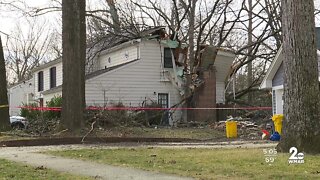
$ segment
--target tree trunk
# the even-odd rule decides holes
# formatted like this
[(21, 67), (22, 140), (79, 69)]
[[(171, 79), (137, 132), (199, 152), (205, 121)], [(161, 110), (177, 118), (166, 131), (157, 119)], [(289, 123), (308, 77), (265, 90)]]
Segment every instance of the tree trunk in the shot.
[(284, 64), (285, 77), (284, 80), (284, 112), (285, 118), (283, 122), (283, 131), (280, 143), (278, 146), (279, 151), (288, 152), (290, 148), (294, 146), (300, 151), (311, 153), (320, 153), (320, 93), (319, 89), (316, 48), (315, 33), (314, 4), (313, 0), (303, 0), (298, 1), (294, 0), (282, 0), (282, 13), (283, 42)]
[(112, 19), (114, 32), (119, 33), (121, 29), (120, 26), (120, 19), (115, 5), (115, 1), (113, 0), (107, 0), (107, 3), (110, 9), (110, 14)]
[[(253, 61), (252, 54), (252, 47), (250, 46), (252, 43), (252, 30), (253, 32), (252, 25), (252, 21), (253, 23), (252, 16), (253, 9), (252, 4), (252, 0), (248, 0), (248, 19), (249, 17), (248, 26), (248, 44), (250, 47), (248, 49), (248, 62), (249, 60), (248, 66), (247, 83), (248, 88), (250, 88), (252, 85), (253, 74), (252, 73), (252, 59)], [(251, 105), (253, 101), (253, 94), (254, 93), (250, 92), (248, 94), (248, 104), (250, 104)]]
[(63, 51), (63, 83), (62, 98), (63, 96), (62, 105), (62, 127), (70, 130), (73, 132), (80, 130), (84, 123), (83, 120), (83, 113), (85, 106), (85, 73), (86, 39), (85, 7), (85, 1), (73, 0), (62, 0), (62, 31), (63, 45), (62, 43)]
[[(188, 30), (189, 38), (188, 40), (189, 44), (188, 50), (189, 52), (188, 59), (189, 59), (187, 67), (189, 66), (190, 70), (187, 74), (186, 78), (186, 82), (185, 97), (189, 97), (192, 93), (190, 89), (190, 85), (192, 84), (192, 75), (194, 71), (192, 70), (194, 69), (195, 57), (194, 48), (195, 48), (194, 44), (195, 22), (195, 14), (196, 4), (197, 0), (189, 0), (189, 3), (191, 3), (189, 15), (189, 32)], [(186, 110), (187, 112), (187, 121), (194, 121), (194, 112), (189, 110), (190, 111)], [(187, 107), (189, 108), (193, 107), (193, 104), (192, 99), (193, 101), (192, 95), (191, 98), (188, 98), (186, 102), (187, 103)]]
[(8, 99), (7, 92), (7, 88), (6, 73), (4, 56), (1, 38), (0, 36), (0, 131), (10, 130), (9, 115)]

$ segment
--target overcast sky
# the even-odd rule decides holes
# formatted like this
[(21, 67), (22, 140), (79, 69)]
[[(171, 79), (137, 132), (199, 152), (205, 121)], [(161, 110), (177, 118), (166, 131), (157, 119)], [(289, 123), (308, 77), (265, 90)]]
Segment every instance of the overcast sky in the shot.
[[(12, 12), (12, 8), (6, 7), (0, 7), (1, 12), (0, 13), (0, 20), (1, 22), (0, 31), (9, 34), (16, 29), (16, 25), (25, 25), (27, 24), (23, 23), (25, 21), (25, 17), (23, 17), (23, 14), (17, 10)], [(49, 6), (52, 2), (51, 0), (24, 0), (27, 6), (30, 7), (39, 7), (37, 8), (45, 7)], [(54, 25), (59, 17), (59, 13), (49, 13), (49, 14), (36, 18), (41, 20), (36, 20), (39, 21), (44, 21), (50, 24)], [(93, 4), (97, 4), (102, 2), (98, 0), (87, 0), (87, 5), (88, 3)], [(320, 19), (319, 17), (320, 16), (316, 17), (316, 25), (320, 27)], [(320, 0), (315, 0), (315, 6), (319, 8), (320, 8)], [(21, 7), (24, 6), (19, 3), (17, 4)], [(170, 1), (172, 0), (167, 0)], [(23, 27), (26, 28), (28, 27)]]
[[(1, 11), (0, 15), (1, 21), (0, 31), (10, 34), (10, 32), (14, 30), (15, 26), (20, 22), (21, 22), (23, 26), (23, 21), (25, 21), (25, 16), (24, 18), (22, 12), (14, 8), (6, 6), (7, 7), (1, 7)], [(26, 5), (28, 5), (30, 7), (44, 7), (49, 4), (50, 0), (26, 0)], [(20, 3), (16, 5), (22, 6)]]
[[(19, 26), (20, 26), (23, 31), (27, 32), (29, 27), (28, 23), (26, 23), (26, 19), (22, 12), (16, 9), (1, 5), (0, 10), (0, 23), (1, 21), (0, 31), (9, 35), (16, 31), (18, 25)], [(57, 31), (61, 31), (61, 27), (60, 26), (61, 22), (60, 15), (62, 14), (54, 12), (56, 13), (49, 13), (36, 18), (36, 20), (39, 24), (47, 26), (47, 28), (54, 29)], [(24, 0), (26, 4), (24, 5), (20, 3), (16, 4), (18, 6), (22, 8), (25, 6), (29, 7), (28, 10), (31, 7), (43, 8), (52, 5), (52, 0)], [(91, 6), (95, 5), (97, 6), (102, 3), (106, 3), (99, 0), (87, 0), (87, 4), (90, 4)], [(318, 15), (316, 18), (316, 26), (320, 26), (320, 19)], [(320, 0), (315, 0), (315, 6), (319, 8), (320, 8)], [(6, 38), (2, 33), (1, 36), (5, 44)], [(28, 19), (32, 21), (34, 21), (35, 20), (29, 17)], [(118, 2), (120, 1), (122, 0), (118, 0)], [(167, 0), (170, 1), (172, 0)]]

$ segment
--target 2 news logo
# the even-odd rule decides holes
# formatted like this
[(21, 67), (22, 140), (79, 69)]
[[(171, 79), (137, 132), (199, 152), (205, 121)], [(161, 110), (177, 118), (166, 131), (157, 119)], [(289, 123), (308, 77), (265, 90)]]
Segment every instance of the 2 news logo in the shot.
[(288, 163), (291, 164), (303, 164), (304, 162), (304, 154), (300, 152), (299, 154), (298, 151), (296, 147), (291, 147), (289, 151), (290, 154), (291, 152), (291, 155), (288, 160)]

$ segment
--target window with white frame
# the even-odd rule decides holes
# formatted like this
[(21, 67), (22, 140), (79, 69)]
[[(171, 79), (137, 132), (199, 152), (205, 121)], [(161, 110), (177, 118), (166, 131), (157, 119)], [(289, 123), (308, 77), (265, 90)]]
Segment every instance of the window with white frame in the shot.
[(168, 93), (158, 93), (158, 104), (163, 108), (168, 108), (169, 106), (169, 101), (168, 96), (169, 98)]

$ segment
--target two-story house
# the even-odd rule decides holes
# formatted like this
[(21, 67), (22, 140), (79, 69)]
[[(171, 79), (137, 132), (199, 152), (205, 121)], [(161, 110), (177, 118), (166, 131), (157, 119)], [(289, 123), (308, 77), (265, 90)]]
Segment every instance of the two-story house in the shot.
[[(179, 103), (183, 98), (185, 82), (183, 74), (174, 57), (173, 49), (169, 47), (167, 43), (158, 39), (135, 39), (125, 42), (103, 51), (96, 57), (94, 69), (92, 73), (86, 75), (85, 90), (86, 106), (109, 106), (120, 102), (124, 105), (130, 107), (141, 107), (153, 102), (167, 108)], [(63, 81), (62, 70), (62, 60), (61, 58), (39, 66), (33, 70), (33, 98), (42, 105), (45, 106), (47, 101), (54, 97), (62, 94), (62, 85)], [(224, 103), (225, 80), (229, 72), (232, 63), (235, 57), (234, 53), (219, 49), (215, 60), (217, 77), (219, 77), (216, 81), (216, 103)], [(178, 120), (182, 118), (182, 111), (176, 110), (173, 114), (173, 119)]]

